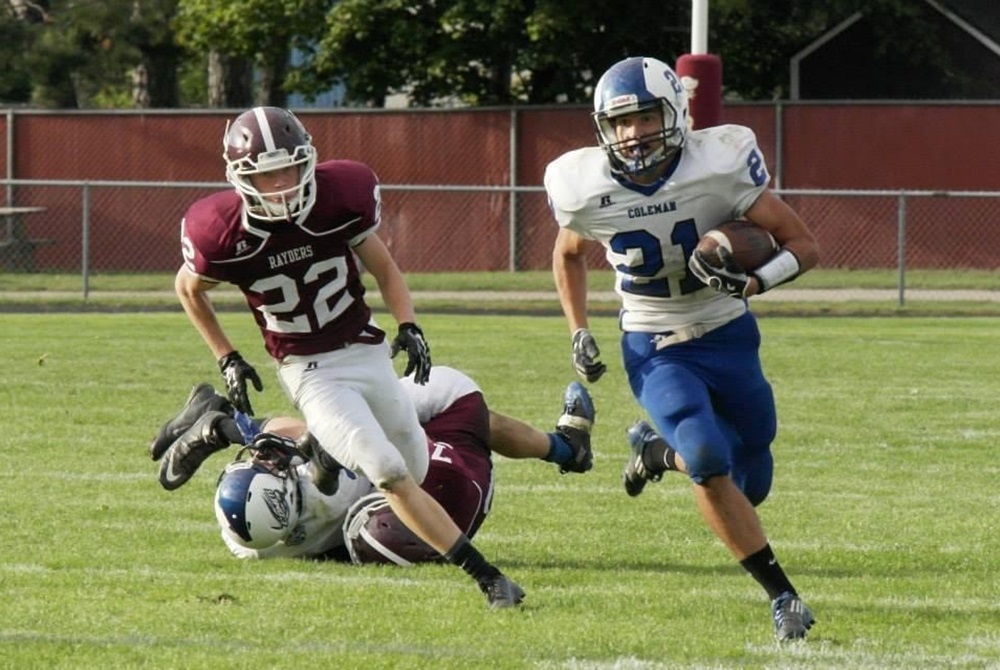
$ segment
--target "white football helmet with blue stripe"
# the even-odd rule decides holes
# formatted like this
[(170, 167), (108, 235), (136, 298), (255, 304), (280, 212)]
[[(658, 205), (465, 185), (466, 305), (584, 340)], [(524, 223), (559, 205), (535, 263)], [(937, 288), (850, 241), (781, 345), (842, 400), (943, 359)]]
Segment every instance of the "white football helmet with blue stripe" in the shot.
[(297, 483), (289, 472), (274, 469), (267, 463), (249, 459), (234, 462), (227, 466), (220, 478), (215, 497), (215, 509), (217, 520), (224, 534), (243, 547), (259, 550), (268, 548), (287, 538), (298, 523), (301, 505)]
[[(684, 144), (688, 130), (688, 104), (686, 91), (677, 75), (667, 64), (653, 58), (633, 57), (617, 62), (602, 75), (595, 88), (593, 118), (596, 126), (598, 141), (607, 154), (613, 171), (630, 175), (642, 174), (673, 157)], [(662, 128), (659, 132), (619, 141), (615, 128), (617, 117), (638, 112), (654, 112), (662, 115)], [(635, 146), (640, 146), (642, 150), (635, 152)]]

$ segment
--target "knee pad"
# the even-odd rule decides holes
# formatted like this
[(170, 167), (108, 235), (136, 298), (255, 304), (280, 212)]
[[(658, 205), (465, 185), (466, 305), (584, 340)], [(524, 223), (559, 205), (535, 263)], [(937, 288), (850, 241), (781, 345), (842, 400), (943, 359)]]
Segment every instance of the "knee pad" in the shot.
[(734, 483), (738, 486), (754, 507), (760, 505), (768, 496), (773, 481), (773, 458), (769, 450), (765, 450), (747, 458), (740, 459), (733, 467), (732, 476)]
[(726, 450), (722, 448), (714, 448), (706, 444), (702, 444), (693, 449), (685, 449), (679, 453), (683, 459), (689, 477), (694, 483), (699, 484), (703, 483), (711, 477), (729, 474), (731, 466)]

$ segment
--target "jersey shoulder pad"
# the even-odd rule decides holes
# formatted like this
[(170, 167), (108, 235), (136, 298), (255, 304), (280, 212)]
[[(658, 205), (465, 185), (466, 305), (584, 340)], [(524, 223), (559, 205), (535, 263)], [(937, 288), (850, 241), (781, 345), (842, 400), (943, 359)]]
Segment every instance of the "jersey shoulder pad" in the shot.
[(691, 151), (715, 174), (724, 174), (746, 170), (752, 152), (756, 152), (756, 159), (762, 163), (763, 159), (758, 148), (754, 132), (748, 127), (732, 124), (695, 131), (690, 135), (688, 145)]
[(316, 176), (318, 192), (318, 197), (323, 197), (324, 193), (332, 194), (337, 201), (344, 204), (350, 210), (363, 211), (374, 198), (374, 191), (378, 183), (378, 178), (372, 169), (367, 165), (357, 161), (343, 159), (328, 161), (318, 164), (316, 168)]
[(182, 235), (186, 244), (191, 244), (204, 259), (211, 261), (225, 260), (228, 256), (231, 238), (239, 232), (242, 210), (242, 200), (234, 190), (212, 194), (195, 202), (187, 210), (182, 220)]
[(544, 177), (544, 184), (551, 206), (556, 211), (574, 212), (584, 208), (592, 197), (596, 182), (606, 176), (610, 169), (606, 156), (600, 147), (587, 147), (570, 151), (555, 159), (546, 166)]

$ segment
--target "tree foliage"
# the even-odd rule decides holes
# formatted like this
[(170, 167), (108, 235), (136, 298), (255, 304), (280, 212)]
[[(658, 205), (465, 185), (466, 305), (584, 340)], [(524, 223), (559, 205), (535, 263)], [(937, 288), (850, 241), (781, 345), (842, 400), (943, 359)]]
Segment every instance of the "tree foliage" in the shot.
[[(611, 64), (629, 55), (652, 55), (671, 64), (690, 49), (691, 3), (631, 3), (620, 12), (603, 0), (49, 0), (9, 0), (0, 15), (0, 52), (7, 68), (0, 75), (0, 100), (54, 107), (143, 106), (283, 104), (291, 92), (314, 98), (339, 85), (347, 90), (347, 104), (379, 107), (393, 94), (405, 94), (412, 106), (540, 104), (587, 101), (598, 76)], [(709, 51), (722, 56), (726, 96), (751, 100), (788, 97), (789, 59), (824, 33), (859, 10), (866, 14), (880, 66), (920, 67), (929, 74), (927, 87), (956, 76), (943, 42), (927, 18), (931, 5), (913, 0), (833, 0), (805, 3), (794, 0), (711, 0)]]
[(419, 0), (342, 0), (327, 14), (327, 32), (294, 75), (297, 87), (308, 94), (317, 94), (338, 80), (344, 83), (353, 102), (378, 106), (391, 93), (407, 93), (413, 105), (456, 104), (487, 105), (581, 100), (587, 95), (586, 88), (600, 71), (622, 56), (644, 50), (664, 54), (680, 54), (686, 39), (685, 12), (676, 4), (672, 10), (660, 7), (654, 12), (644, 6), (610, 17), (605, 2), (598, 0), (455, 0), (451, 2), (423, 2)]
[(248, 62), (260, 72), (262, 79), (262, 94), (254, 97), (257, 102), (263, 104), (283, 104), (289, 90), (285, 85), (285, 77), (291, 50), (298, 48), (308, 49), (319, 37), (329, 5), (328, 0), (178, 0), (177, 15), (173, 25), (176, 29), (178, 42), (192, 51), (204, 55), (215, 54), (231, 64), (238, 58)]
[(90, 1), (54, 0), (50, 2), (10, 3), (10, 10), (0, 20), (0, 30), (13, 32), (13, 41), (4, 40), (0, 50), (23, 49), (4, 62), (10, 64), (8, 74), (18, 82), (29, 81), (27, 92), (24, 85), (3, 86), (4, 80), (0, 80), (0, 99), (31, 103), (43, 107), (72, 107), (129, 106), (138, 86), (150, 93), (145, 99), (150, 106), (175, 106), (178, 101), (175, 74), (181, 53), (169, 28), (169, 17), (173, 14), (176, 0), (116, 0)]

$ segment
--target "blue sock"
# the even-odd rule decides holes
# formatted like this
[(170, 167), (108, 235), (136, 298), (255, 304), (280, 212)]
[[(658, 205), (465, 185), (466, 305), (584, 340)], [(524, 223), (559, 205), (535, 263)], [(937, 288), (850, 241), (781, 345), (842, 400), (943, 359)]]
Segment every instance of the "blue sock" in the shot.
[(543, 460), (556, 463), (562, 465), (572, 460), (573, 452), (570, 446), (563, 436), (556, 432), (548, 433), (550, 447), (548, 453)]
[(244, 438), (244, 444), (248, 446), (261, 431), (260, 423), (243, 412), (234, 409), (233, 417), (240, 431)]

